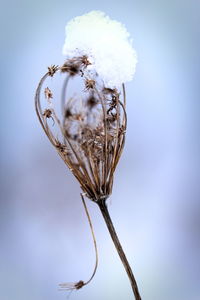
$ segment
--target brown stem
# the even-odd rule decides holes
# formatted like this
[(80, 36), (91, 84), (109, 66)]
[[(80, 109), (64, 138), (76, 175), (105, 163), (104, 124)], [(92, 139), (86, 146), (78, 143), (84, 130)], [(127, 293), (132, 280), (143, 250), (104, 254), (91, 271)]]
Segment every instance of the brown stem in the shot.
[(99, 201), (98, 204), (104, 219), (110, 234), (117, 251), (120, 258), (123, 264), (130, 281), (135, 298), (135, 300), (141, 300), (141, 296), (140, 296), (136, 281), (131, 268), (125, 254), (121, 245), (114, 227), (106, 205), (105, 200), (101, 201)]

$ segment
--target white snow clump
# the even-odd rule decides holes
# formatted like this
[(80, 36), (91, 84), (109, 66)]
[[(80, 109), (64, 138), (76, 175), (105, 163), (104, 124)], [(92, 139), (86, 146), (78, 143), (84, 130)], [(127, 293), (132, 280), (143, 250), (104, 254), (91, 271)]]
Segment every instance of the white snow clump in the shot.
[(67, 23), (65, 30), (66, 30), (66, 37), (62, 52), (68, 59), (75, 57), (86, 55), (91, 64), (87, 68), (91, 73), (96, 72), (103, 81), (105, 86), (109, 88), (119, 87), (121, 84), (132, 80), (134, 74), (137, 61), (136, 53), (132, 46), (132, 42), (124, 25), (117, 21), (112, 20), (101, 11), (91, 11), (89, 13), (76, 17)]

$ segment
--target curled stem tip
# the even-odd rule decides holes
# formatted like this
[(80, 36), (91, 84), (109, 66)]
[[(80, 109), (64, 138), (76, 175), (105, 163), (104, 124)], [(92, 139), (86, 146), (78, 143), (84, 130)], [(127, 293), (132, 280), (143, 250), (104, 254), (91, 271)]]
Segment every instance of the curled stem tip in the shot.
[(81, 197), (86, 214), (89, 224), (92, 235), (94, 247), (95, 249), (95, 264), (93, 272), (89, 279), (87, 281), (79, 280), (78, 282), (72, 283), (63, 283), (59, 284), (59, 290), (78, 290), (82, 288), (84, 286), (90, 283), (95, 275), (98, 265), (98, 253), (96, 240), (92, 223), (89, 213), (84, 197), (82, 193), (81, 192)]

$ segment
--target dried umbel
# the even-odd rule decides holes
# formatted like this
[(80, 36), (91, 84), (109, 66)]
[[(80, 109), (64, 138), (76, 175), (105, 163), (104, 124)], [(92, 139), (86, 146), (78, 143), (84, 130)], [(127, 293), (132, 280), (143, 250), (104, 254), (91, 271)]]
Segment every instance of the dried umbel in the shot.
[[(109, 38), (106, 34), (115, 29), (112, 39), (113, 43), (119, 46), (118, 33), (121, 38), (121, 48), (125, 51), (130, 62), (135, 66), (135, 54), (127, 38), (127, 32), (121, 24), (106, 17), (100, 12), (92, 12), (84, 16), (72, 20), (66, 28), (69, 38), (65, 42), (63, 50), (68, 56), (63, 65), (59, 66), (51, 65), (40, 81), (35, 96), (35, 106), (38, 118), (48, 138), (62, 159), (79, 182), (82, 190), (81, 195), (92, 233), (95, 248), (96, 260), (94, 271), (90, 279), (86, 282), (81, 280), (73, 284), (64, 283), (59, 286), (63, 289), (79, 289), (91, 281), (96, 271), (98, 260), (96, 241), (90, 217), (84, 199), (84, 195), (99, 206), (113, 241), (129, 278), (136, 300), (141, 300), (134, 276), (118, 238), (107, 208), (106, 201), (112, 192), (114, 173), (122, 153), (124, 147), (127, 124), (125, 87), (123, 80), (130, 80), (133, 72), (128, 64), (127, 74), (123, 65), (123, 60), (117, 53), (113, 54), (113, 62), (109, 64), (110, 54), (110, 48), (102, 46), (96, 47), (91, 38), (83, 40), (79, 49), (76, 45), (77, 40), (73, 37), (79, 32), (78, 36), (86, 30), (91, 30), (91, 37), (94, 32), (95, 25), (101, 39), (109, 44)], [(63, 77), (63, 83), (60, 94), (59, 100), (56, 92), (45, 84), (47, 77), (56, 77), (56, 73)], [(81, 86), (79, 95), (75, 94), (69, 96), (71, 83), (78, 79), (77, 85)], [(100, 61), (104, 56), (109, 65), (101, 66)], [(110, 73), (106, 73), (106, 68), (111, 66)], [(102, 33), (101, 27), (105, 27), (108, 30)], [(121, 33), (117, 31), (121, 28)], [(58, 109), (58, 101), (60, 104)]]
[[(124, 146), (126, 128), (127, 122), (125, 106), (125, 89), (123, 84), (122, 91), (105, 87), (99, 79), (97, 75), (91, 79), (86, 76), (84, 72), (87, 67), (87, 63), (83, 63), (85, 57), (80, 57), (66, 61), (64, 65), (60, 67), (56, 66), (51, 66), (48, 71), (42, 79), (37, 89), (35, 101), (36, 110), (41, 124), (47, 136), (63, 160), (79, 182), (82, 190), (88, 198), (95, 202), (99, 202), (103, 199), (107, 199), (112, 192), (113, 180), (114, 173)], [(43, 88), (43, 83), (47, 76), (53, 77), (58, 72), (62, 72), (66, 77), (64, 81), (61, 103), (61, 117), (59, 117), (54, 107), (54, 103), (57, 99), (54, 100), (53, 91), (48, 87)], [(82, 91), (82, 96), (68, 99), (66, 95), (67, 87), (70, 78), (74, 78), (74, 76), (80, 76), (83, 81), (85, 87)], [(41, 99), (42, 94), (46, 101), (46, 107), (42, 110)], [(54, 130), (57, 125), (58, 133)], [(72, 70), (77, 70), (75, 74)]]

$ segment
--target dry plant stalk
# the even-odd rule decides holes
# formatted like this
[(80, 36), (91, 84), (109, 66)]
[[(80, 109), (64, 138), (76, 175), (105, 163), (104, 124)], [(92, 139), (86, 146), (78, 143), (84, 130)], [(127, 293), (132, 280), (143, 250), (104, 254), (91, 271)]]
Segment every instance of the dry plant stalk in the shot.
[[(87, 56), (80, 56), (66, 61), (63, 66), (52, 66), (48, 68), (48, 72), (41, 79), (38, 86), (35, 97), (35, 106), (38, 118), (47, 136), (52, 144), (56, 149), (58, 153), (78, 181), (83, 192), (82, 199), (84, 201), (83, 194), (92, 201), (96, 203), (100, 209), (118, 253), (128, 275), (136, 300), (141, 299), (135, 279), (130, 266), (120, 243), (113, 225), (107, 208), (106, 201), (112, 192), (114, 172), (118, 163), (124, 147), (127, 123), (125, 86), (122, 84), (122, 90), (108, 88), (102, 83), (97, 74), (91, 79), (85, 75), (85, 71), (90, 64)], [(61, 106), (62, 115), (60, 119), (54, 107), (54, 96), (49, 87), (43, 88), (44, 82), (47, 77), (53, 77), (57, 72), (61, 72), (65, 77), (63, 88), (62, 87)], [(84, 88), (81, 99), (72, 98), (67, 99), (66, 93), (69, 80), (76, 76), (80, 76), (84, 83)], [(60, 287), (64, 289), (79, 289), (89, 282), (83, 282), (82, 280), (74, 284), (61, 284)], [(41, 99), (41, 94), (45, 99), (45, 109), (42, 108)], [(91, 278), (92, 279), (96, 271), (97, 263), (96, 261), (95, 270)], [(54, 133), (56, 125), (59, 133)], [(90, 218), (85, 206), (88, 217), (90, 223)], [(94, 242), (96, 247), (96, 242), (94, 237)]]
[[(130, 281), (134, 295), (136, 300), (141, 299), (134, 276), (119, 240), (108, 211), (106, 201), (112, 192), (114, 173), (124, 147), (127, 124), (125, 87), (124, 83), (132, 80), (137, 62), (137, 55), (132, 46), (130, 35), (123, 24), (110, 18), (100, 11), (93, 11), (81, 16), (76, 17), (66, 24), (66, 37), (62, 52), (66, 57), (65, 63), (61, 66), (51, 65), (40, 81), (35, 96), (35, 107), (40, 122), (48, 138), (62, 159), (79, 182), (82, 190), (81, 196), (92, 234), (95, 249), (96, 261), (92, 275), (87, 281), (81, 280), (72, 284), (64, 283), (59, 286), (63, 290), (77, 290), (81, 288), (92, 280), (96, 272), (98, 261), (97, 245), (92, 224), (84, 198), (85, 196), (98, 205), (120, 258), (123, 264)], [(61, 112), (55, 107), (57, 97), (48, 86), (44, 87), (45, 80), (49, 77), (54, 77), (57, 72), (64, 76), (63, 86), (61, 92)], [(80, 96), (67, 97), (67, 87), (72, 78), (78, 78), (83, 86)]]

